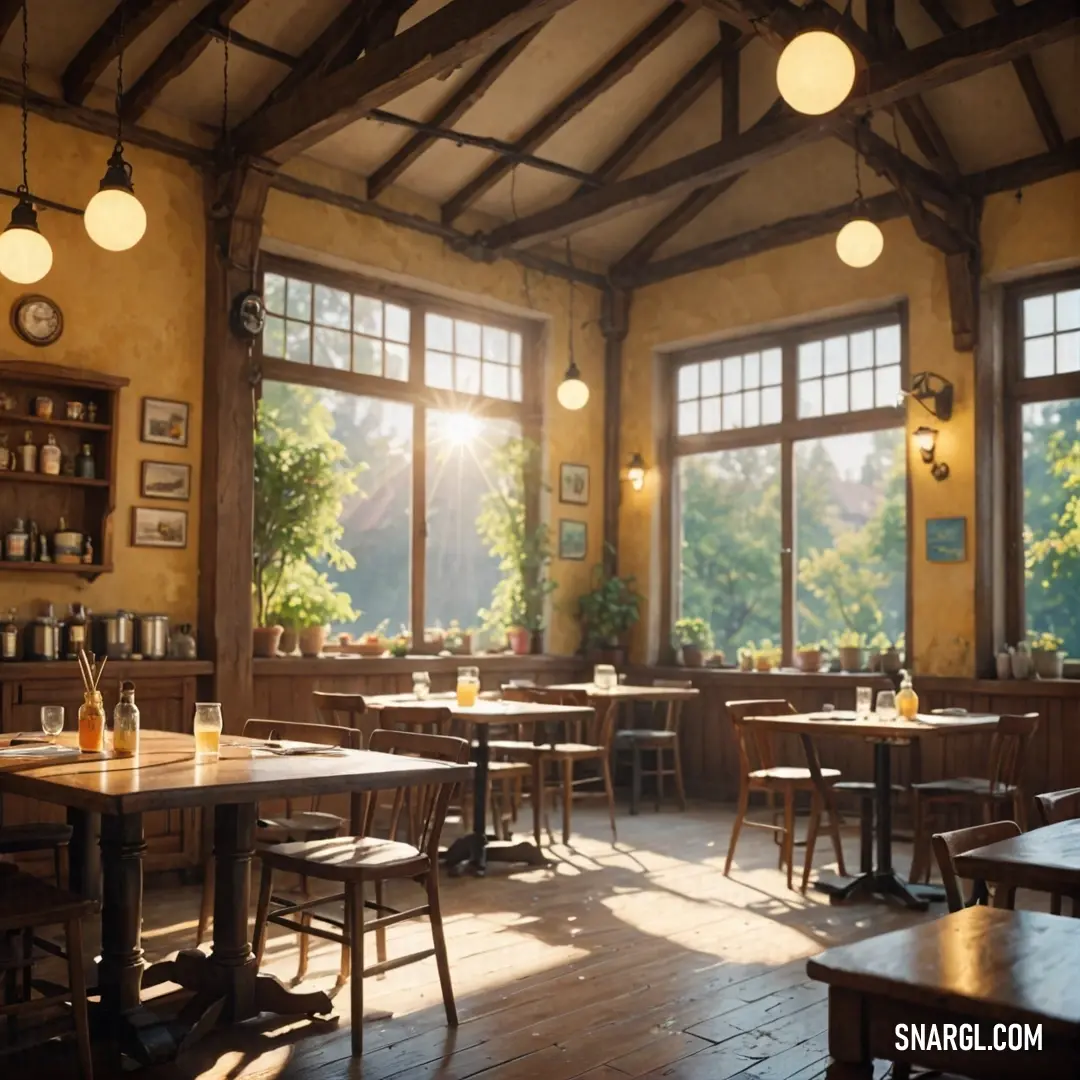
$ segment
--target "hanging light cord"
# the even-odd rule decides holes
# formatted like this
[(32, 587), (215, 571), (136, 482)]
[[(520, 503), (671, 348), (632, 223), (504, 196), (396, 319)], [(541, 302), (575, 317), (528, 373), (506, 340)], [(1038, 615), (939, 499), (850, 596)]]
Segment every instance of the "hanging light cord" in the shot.
[(861, 185), (861, 169), (860, 165), (861, 149), (861, 141), (860, 136), (863, 123), (869, 120), (861, 118), (855, 123), (855, 158), (854, 167), (855, 173), (856, 205), (861, 207), (864, 201)]
[(123, 115), (123, 67), (125, 32), (124, 22), (125, 18), (126, 3), (121, 0), (119, 8), (118, 44), (117, 59), (117, 78), (115, 100), (115, 107), (117, 123), (117, 130), (115, 152), (121, 153), (123, 148), (122, 143)]
[(22, 82), (21, 93), (21, 100), (22, 146), (21, 150), (22, 162), (22, 182), (18, 189), (20, 194), (28, 194), (28, 90), (28, 0), (23, 0), (22, 10), (23, 22), (21, 73)]
[[(570, 277), (569, 286), (568, 319), (569, 333), (568, 348), (569, 366), (573, 366), (575, 362), (574, 357), (574, 309), (575, 287), (574, 279)], [(571, 243), (569, 235), (566, 239), (566, 251), (568, 264), (572, 271), (574, 268)]]
[(230, 27), (226, 25), (223, 40), (224, 59), (223, 70), (223, 95), (221, 121), (221, 141), (223, 145), (227, 142), (228, 134), (229, 73)]

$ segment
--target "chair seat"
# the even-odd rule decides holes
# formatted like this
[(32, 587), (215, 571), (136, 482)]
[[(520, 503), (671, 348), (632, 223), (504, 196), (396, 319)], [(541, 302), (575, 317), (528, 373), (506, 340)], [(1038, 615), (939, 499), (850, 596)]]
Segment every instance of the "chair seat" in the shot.
[(529, 743), (509, 743), (499, 747), (501, 752), (524, 757), (530, 761), (537, 756), (548, 758), (591, 758), (604, 756), (606, 752), (603, 747), (590, 744), (572, 743), (562, 743), (546, 744), (539, 746)]
[(257, 842), (262, 843), (278, 843), (293, 840), (301, 841), (335, 836), (345, 824), (340, 816), (329, 813), (313, 811), (300, 811), (289, 816), (267, 818), (258, 820)]
[[(873, 794), (876, 790), (876, 784), (872, 781), (839, 781), (832, 785), (834, 791), (865, 794)], [(895, 793), (904, 793), (908, 789), (902, 784), (890, 784), (891, 790)]]
[(44, 822), (0, 826), (0, 854), (12, 854), (40, 850), (66, 844), (71, 841), (73, 831), (71, 826), (65, 823)]
[[(771, 768), (756, 770), (749, 773), (749, 777), (753, 779), (783, 783), (812, 783), (810, 769), (802, 767), (775, 766)], [(828, 768), (821, 768), (821, 774), (826, 781), (841, 776), (840, 770)]]
[(81, 918), (98, 910), (98, 903), (54, 886), (34, 876), (22, 872), (4, 876), (4, 886), (0, 893), (0, 931), (16, 930), (58, 924)]
[(662, 730), (634, 729), (624, 729), (615, 733), (614, 740), (616, 746), (625, 745), (669, 744), (677, 741), (677, 732)]
[(517, 775), (528, 776), (530, 769), (527, 762), (502, 761), (490, 761), (488, 766), (489, 776), (493, 779), (506, 779)]
[[(913, 790), (929, 797), (954, 795), (976, 797), (989, 797), (991, 793), (991, 785), (989, 779), (972, 777), (957, 777), (921, 783), (912, 785)], [(999, 784), (995, 786), (993, 794), (995, 798), (1011, 798), (1017, 789), (1014, 785)]]
[(372, 837), (336, 837), (311, 841), (277, 844), (262, 850), (260, 856), (264, 866), (332, 881), (353, 882), (367, 878), (413, 877), (425, 872), (430, 866), (428, 857), (409, 844)]

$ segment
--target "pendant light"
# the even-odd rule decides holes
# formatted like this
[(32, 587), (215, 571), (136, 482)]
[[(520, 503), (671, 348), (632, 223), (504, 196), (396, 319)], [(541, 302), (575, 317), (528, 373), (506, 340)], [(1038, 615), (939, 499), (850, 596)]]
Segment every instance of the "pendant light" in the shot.
[(22, 182), (17, 189), (18, 201), (13, 209), (10, 222), (0, 236), (0, 274), (11, 281), (21, 284), (32, 284), (42, 279), (51, 267), (53, 258), (51, 246), (46, 238), (39, 231), (36, 212), (29, 191), (27, 168), (28, 150), (28, 108), (27, 101), (28, 69), (28, 3), (24, 0), (22, 10), (23, 21), (21, 114), (22, 118)]
[(145, 209), (134, 194), (131, 165), (123, 158), (122, 129), (124, 18), (125, 4), (120, 4), (119, 42), (115, 107), (117, 122), (117, 136), (113, 153), (107, 162), (107, 168), (98, 192), (89, 201), (84, 214), (84, 224), (89, 237), (99, 246), (108, 251), (125, 251), (135, 246), (145, 234), (147, 219)]
[(856, 197), (853, 207), (853, 217), (841, 229), (836, 237), (836, 249), (839, 257), (846, 265), (859, 269), (867, 267), (874, 263), (883, 251), (884, 238), (879, 226), (868, 218), (861, 187), (859, 134), (863, 120), (858, 123), (855, 130), (855, 173)]
[[(796, 35), (784, 48), (778, 61), (776, 77), (779, 94), (791, 108), (803, 114), (820, 115), (834, 110), (847, 98), (854, 84), (856, 72), (854, 56), (850, 47), (839, 35), (827, 30), (812, 30)], [(850, 16), (850, 0), (843, 18)]]
[[(588, 386), (582, 379), (574, 357), (574, 307), (575, 281), (570, 277), (569, 284), (568, 318), (569, 328), (568, 355), (569, 361), (564, 377), (557, 390), (557, 398), (560, 404), (569, 411), (581, 410), (587, 404), (590, 395)], [(572, 255), (569, 238), (566, 243), (568, 263), (573, 270)]]

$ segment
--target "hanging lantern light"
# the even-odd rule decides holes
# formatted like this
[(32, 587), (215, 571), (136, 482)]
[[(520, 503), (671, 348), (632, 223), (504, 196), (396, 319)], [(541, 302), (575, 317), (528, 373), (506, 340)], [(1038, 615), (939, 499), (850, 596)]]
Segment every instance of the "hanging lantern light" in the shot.
[(123, 82), (124, 5), (120, 5), (119, 43), (115, 108), (117, 120), (117, 135), (113, 155), (108, 159), (106, 172), (97, 193), (89, 201), (84, 214), (84, 225), (92, 241), (104, 249), (111, 251), (125, 251), (136, 245), (145, 233), (147, 222), (145, 209), (134, 194), (131, 165), (123, 158), (122, 129)]
[[(575, 411), (582, 409), (587, 403), (590, 395), (588, 386), (582, 379), (574, 357), (574, 310), (575, 282), (571, 276), (569, 283), (568, 317), (569, 329), (568, 352), (569, 362), (562, 381), (557, 390), (557, 400), (566, 410)], [(566, 243), (568, 265), (573, 269), (572, 252), (569, 237)]]
[(29, 192), (28, 177), (28, 114), (27, 95), (28, 73), (28, 15), (27, 4), (24, 0), (22, 11), (23, 22), (21, 115), (22, 121), (22, 182), (17, 189), (19, 198), (12, 212), (10, 222), (0, 236), (0, 273), (7, 279), (20, 284), (32, 284), (42, 279), (51, 267), (53, 258), (51, 246), (38, 228), (37, 217)]
[(847, 98), (854, 84), (856, 71), (854, 56), (849, 46), (838, 35), (822, 30), (811, 30), (798, 35), (785, 46), (778, 61), (776, 76), (779, 93), (786, 103), (798, 112), (810, 115), (820, 115), (834, 110)]
[(835, 240), (838, 257), (847, 265), (859, 269), (867, 267), (874, 263), (882, 253), (884, 246), (884, 236), (878, 225), (869, 219), (861, 187), (860, 158), (860, 134), (862, 123), (868, 122), (865, 118), (855, 126), (855, 178), (856, 196), (853, 208), (853, 216), (840, 230)]

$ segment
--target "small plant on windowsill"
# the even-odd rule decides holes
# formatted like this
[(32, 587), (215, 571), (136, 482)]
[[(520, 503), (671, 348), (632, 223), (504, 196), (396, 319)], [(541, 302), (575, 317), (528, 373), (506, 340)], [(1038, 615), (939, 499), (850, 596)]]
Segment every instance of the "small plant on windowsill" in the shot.
[(756, 647), (755, 642), (751, 641), (744, 646), (740, 647), (737, 651), (737, 657), (738, 669), (742, 672), (752, 672), (754, 669), (754, 658)]
[(815, 673), (820, 671), (823, 660), (828, 654), (828, 646), (822, 642), (814, 642), (798, 645), (795, 652), (795, 659), (796, 665), (803, 673)]
[(753, 655), (754, 670), (761, 673), (767, 673), (779, 667), (782, 653), (781, 649), (777, 648), (770, 639), (765, 639)]
[(1065, 651), (1060, 650), (1064, 640), (1048, 631), (1039, 632), (1029, 631), (1031, 656), (1034, 673), (1040, 678), (1048, 678), (1061, 679), (1064, 674)]
[(863, 671), (865, 640), (865, 636), (854, 630), (848, 629), (839, 634), (836, 641), (836, 647), (842, 671), (851, 673)]
[(681, 649), (683, 665), (687, 667), (704, 667), (705, 654), (713, 649), (714, 641), (712, 631), (709, 625), (704, 619), (697, 617), (687, 617), (677, 620), (674, 626), (675, 643)]
[(590, 662), (619, 665), (625, 662), (625, 651), (626, 636), (639, 619), (642, 596), (636, 591), (634, 578), (609, 575), (602, 563), (593, 567), (593, 589), (579, 598), (578, 615), (582, 628), (582, 648)]
[(267, 614), (268, 619), (284, 628), (279, 650), (286, 655), (291, 655), (299, 644), (300, 653), (306, 657), (315, 657), (320, 655), (325, 644), (329, 625), (334, 622), (350, 623), (362, 614), (352, 608), (349, 596), (339, 591), (325, 573), (320, 573), (307, 562), (290, 564), (286, 569)]
[(406, 628), (402, 626), (400, 633), (390, 640), (388, 647), (389, 654), (393, 657), (398, 658), (403, 658), (409, 655), (411, 644), (411, 635)]

